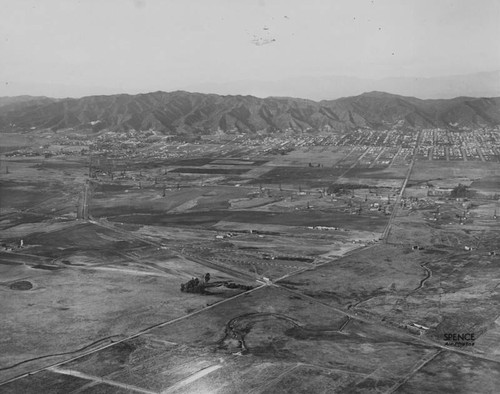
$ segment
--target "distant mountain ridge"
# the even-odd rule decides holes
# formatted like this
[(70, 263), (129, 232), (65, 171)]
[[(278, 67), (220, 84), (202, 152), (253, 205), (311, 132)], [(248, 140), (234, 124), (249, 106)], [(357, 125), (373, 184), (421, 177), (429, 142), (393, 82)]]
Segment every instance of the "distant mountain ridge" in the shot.
[(435, 128), (492, 127), (500, 125), (500, 98), (481, 98), (461, 97), (450, 99), (424, 100), (380, 92), (369, 92), (357, 96), (317, 102), (305, 99), (282, 97), (259, 98), (252, 96), (224, 96), (213, 94), (190, 93), (185, 91), (159, 92), (134, 95), (121, 94), (106, 96), (90, 96), (77, 99), (53, 99), (44, 97), (0, 98), (0, 130), (47, 128), (55, 130), (67, 128), (90, 129), (97, 131), (104, 129), (117, 130), (143, 130), (154, 129), (167, 134), (180, 135), (184, 134), (195, 135), (211, 133), (218, 131), (235, 131), (253, 133), (262, 130), (271, 132), (290, 129), (297, 131), (328, 128), (339, 131), (365, 127), (372, 128), (389, 128), (396, 125), (411, 128)]
[(20, 108), (38, 105), (48, 104), (58, 100), (42, 96), (35, 96), (21, 95), (23, 96), (5, 97), (0, 97), (0, 111), (19, 110)]
[(351, 76), (337, 76), (339, 75), (313, 77), (307, 76), (265, 81), (259, 80), (245, 80), (228, 83), (220, 83), (216, 82), (192, 85), (185, 88), (185, 90), (201, 92), (207, 92), (221, 94), (251, 94), (259, 97), (280, 96), (305, 97), (316, 101), (325, 100), (330, 100), (342, 97), (355, 96), (368, 91), (382, 91), (405, 96), (418, 97), (424, 99), (450, 99), (461, 95), (471, 97), (500, 97), (500, 70), (495, 71), (459, 75), (436, 77), (395, 77), (379, 79), (362, 78)]

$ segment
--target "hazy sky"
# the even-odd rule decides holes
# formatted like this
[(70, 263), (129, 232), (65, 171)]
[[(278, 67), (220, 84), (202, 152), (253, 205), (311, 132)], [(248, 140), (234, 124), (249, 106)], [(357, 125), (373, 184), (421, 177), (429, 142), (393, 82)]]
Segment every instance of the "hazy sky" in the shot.
[(302, 76), (346, 75), (373, 78), (404, 76), (424, 77), (472, 73), (500, 69), (500, 0), (182, 0), (0, 0), (0, 95), (41, 94), (58, 97), (176, 89), (208, 82), (226, 82), (242, 80), (271, 80)]

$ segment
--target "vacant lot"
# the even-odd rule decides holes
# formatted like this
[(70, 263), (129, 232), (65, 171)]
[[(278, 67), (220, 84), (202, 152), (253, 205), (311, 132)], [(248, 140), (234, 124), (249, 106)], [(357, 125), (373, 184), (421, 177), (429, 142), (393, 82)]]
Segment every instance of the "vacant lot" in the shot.
[(398, 393), (432, 392), (439, 393), (455, 393), (459, 392), (470, 393), (497, 393), (500, 382), (500, 370), (497, 363), (482, 360), (469, 356), (455, 353), (445, 352), (441, 352), (430, 362), (421, 369), (399, 388)]
[(347, 213), (335, 211), (309, 211), (287, 212), (245, 211), (226, 211), (215, 210), (211, 211), (188, 212), (175, 214), (157, 214), (153, 215), (147, 214), (124, 215), (108, 217), (113, 221), (139, 224), (171, 226), (192, 226), (211, 227), (220, 221), (233, 222), (248, 223), (249, 227), (253, 224), (269, 224), (291, 226), (329, 226), (363, 230), (368, 227), (371, 231), (378, 232), (382, 232), (388, 219), (386, 217), (378, 215), (351, 215)]
[[(205, 392), (212, 389), (227, 393), (244, 392), (253, 389), (263, 392), (280, 392), (282, 383), (293, 383), (295, 392), (304, 392), (313, 387), (323, 390), (347, 390), (356, 391), (395, 387), (399, 379), (424, 360), (436, 355), (437, 349), (420, 344), (407, 335), (352, 319), (325, 306), (299, 295), (275, 288), (264, 288), (246, 294), (180, 321), (158, 327), (137, 338), (127, 340), (92, 354), (59, 366), (53, 371), (62, 374), (74, 371), (89, 379), (102, 379), (142, 389), (180, 393)], [(37, 375), (7, 385), (12, 390), (19, 389), (37, 381)], [(70, 380), (77, 388), (84, 383), (78, 380)], [(51, 381), (55, 384), (53, 376), (46, 376), (44, 382)], [(312, 356), (315, 361), (314, 365), (307, 364)]]
[(277, 184), (290, 185), (316, 187), (327, 186), (335, 181), (345, 170), (339, 168), (313, 167), (306, 166), (302, 167), (288, 166), (280, 167), (276, 167), (249, 183), (256, 184), (270, 184), (279, 185)]

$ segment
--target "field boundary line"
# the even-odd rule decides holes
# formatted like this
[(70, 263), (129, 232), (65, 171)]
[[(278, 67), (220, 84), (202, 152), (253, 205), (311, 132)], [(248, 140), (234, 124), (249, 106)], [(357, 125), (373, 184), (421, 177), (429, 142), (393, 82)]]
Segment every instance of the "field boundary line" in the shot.
[(395, 392), (402, 386), (413, 376), (421, 369), (424, 367), (433, 360), (439, 355), (443, 353), (445, 351), (442, 349), (440, 349), (429, 357), (424, 357), (424, 359), (414, 368), (401, 380), (393, 387), (389, 389), (389, 390), (385, 393), (390, 394)]
[(282, 378), (302, 365), (301, 363), (297, 363), (288, 368), (270, 381), (266, 383), (259, 387), (257, 387), (247, 393), (248, 394), (252, 394), (259, 393), (268, 388), (274, 384), (278, 383)]
[(161, 394), (166, 394), (170, 393), (202, 378), (223, 367), (223, 366), (219, 364), (217, 365), (213, 365), (202, 369), (198, 371), (175, 383), (161, 392)]
[(54, 373), (76, 377), (91, 381), (91, 382), (107, 384), (112, 386), (126, 389), (145, 394), (157, 394), (157, 392), (152, 391), (135, 386), (124, 383), (119, 382), (101, 377), (86, 374), (79, 371), (67, 369), (62, 369), (55, 367), (47, 369)]

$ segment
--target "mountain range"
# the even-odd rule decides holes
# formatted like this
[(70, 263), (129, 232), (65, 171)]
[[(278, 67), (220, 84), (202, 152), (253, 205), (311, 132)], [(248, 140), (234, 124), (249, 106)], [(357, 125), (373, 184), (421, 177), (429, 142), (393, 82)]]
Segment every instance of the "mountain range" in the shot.
[(500, 125), (500, 97), (488, 98), (459, 97), (451, 99), (424, 100), (374, 91), (356, 96), (318, 102), (304, 99), (285, 97), (258, 98), (253, 96), (225, 96), (214, 94), (191, 93), (183, 91), (159, 92), (131, 95), (126, 94), (60, 99), (24, 96), (0, 98), (0, 131), (38, 129), (48, 129), (56, 130), (70, 128), (98, 131), (103, 129), (116, 130), (143, 130), (154, 129), (165, 134), (182, 135), (196, 135), (224, 131), (234, 131), (254, 133), (263, 129), (270, 132), (291, 129), (297, 131), (313, 129), (349, 130), (359, 128), (389, 128), (395, 126), (418, 129), (423, 128), (461, 128), (494, 127)]
[(500, 97), (500, 70), (495, 71), (458, 75), (431, 77), (394, 77), (378, 79), (335, 75), (314, 77), (310, 76), (294, 77), (264, 81), (260, 80), (244, 80), (227, 83), (219, 83), (215, 82), (200, 84), (195, 84), (184, 87), (183, 90), (221, 94), (250, 94), (258, 97), (281, 96), (302, 97), (318, 101), (323, 100), (330, 100), (342, 97), (358, 95), (368, 91), (382, 91), (394, 94), (429, 99), (447, 99), (459, 96), (478, 97)]

